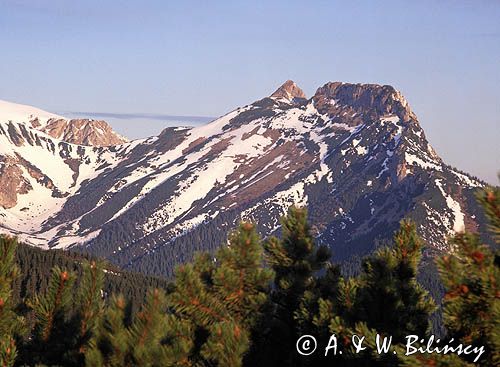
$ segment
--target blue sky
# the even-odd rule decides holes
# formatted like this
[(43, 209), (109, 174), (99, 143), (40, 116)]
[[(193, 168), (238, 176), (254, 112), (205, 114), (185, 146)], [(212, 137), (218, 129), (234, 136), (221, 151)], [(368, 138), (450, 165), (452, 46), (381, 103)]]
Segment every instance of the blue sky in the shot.
[[(390, 84), (402, 91), (419, 117), (431, 143), (446, 162), (495, 183), (500, 162), (500, 0), (367, 1), (126, 1), (0, 0), (0, 99), (33, 105), (51, 111), (75, 111), (210, 116), (217, 116), (269, 94), (286, 79), (294, 79), (310, 97), (319, 86), (329, 81), (362, 82)], [(138, 130), (129, 124), (126, 129), (134, 136)], [(138, 124), (149, 124), (146, 120), (137, 120)]]

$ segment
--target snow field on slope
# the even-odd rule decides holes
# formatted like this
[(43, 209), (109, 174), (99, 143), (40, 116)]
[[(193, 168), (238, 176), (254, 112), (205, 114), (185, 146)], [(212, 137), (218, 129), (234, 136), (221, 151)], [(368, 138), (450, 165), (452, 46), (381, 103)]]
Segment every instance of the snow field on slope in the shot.
[(441, 179), (436, 179), (435, 182), (436, 186), (438, 187), (446, 201), (448, 208), (452, 211), (454, 218), (452, 225), (452, 232), (460, 232), (464, 231), (465, 227), (464, 220), (465, 217), (461, 209), (460, 204), (444, 191)]
[(35, 117), (38, 117), (39, 121), (42, 125), (46, 123), (47, 120), (51, 118), (64, 119), (64, 117), (55, 114), (27, 105), (19, 104), (2, 100), (0, 100), (0, 122), (6, 123), (10, 121), (18, 123), (27, 123)]

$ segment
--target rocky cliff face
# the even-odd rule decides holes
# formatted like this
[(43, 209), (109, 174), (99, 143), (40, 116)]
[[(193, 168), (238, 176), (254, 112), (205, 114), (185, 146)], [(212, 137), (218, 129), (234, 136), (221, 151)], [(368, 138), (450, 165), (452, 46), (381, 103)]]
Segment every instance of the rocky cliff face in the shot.
[(45, 126), (41, 127), (40, 130), (57, 139), (75, 144), (91, 146), (111, 146), (125, 143), (128, 140), (114, 132), (107, 122), (102, 120), (84, 119), (72, 119), (70, 120), (53, 118), (48, 120)]
[(326, 84), (318, 89), (313, 98), (314, 103), (319, 113), (326, 114), (337, 122), (353, 126), (365, 123), (376, 121), (383, 116), (392, 115), (400, 117), (402, 123), (407, 123), (411, 121), (416, 121), (416, 117), (411, 111), (407, 102), (403, 96), (391, 86), (386, 85), (382, 86), (367, 84), (349, 84), (338, 82), (333, 82)]
[(270, 97), (278, 99), (284, 99), (289, 101), (293, 101), (295, 99), (307, 99), (305, 94), (296, 84), (296, 83), (291, 80), (288, 80), (278, 88)]
[[(130, 269), (159, 274), (170, 274), (174, 265), (189, 258), (197, 250), (213, 249), (225, 242), (227, 231), (242, 219), (256, 221), (263, 236), (279, 232), (279, 219), (291, 205), (307, 205), (318, 241), (331, 246), (337, 259), (345, 259), (368, 252), (392, 235), (401, 219), (408, 217), (416, 220), (420, 233), (428, 244), (426, 255), (448, 250), (447, 235), (465, 229), (481, 229), (484, 222), (472, 195), (483, 183), (445, 164), (432, 149), (415, 115), (402, 95), (392, 87), (368, 84), (326, 83), (309, 100), (293, 82), (287, 82), (270, 96), (238, 109), (204, 126), (193, 128), (167, 128), (158, 137), (135, 141), (114, 147), (83, 147), (60, 142), (28, 126), (15, 125), (0, 131), (1, 146), (8, 146), (10, 150), (2, 154), (18, 161), (13, 164), (25, 173), (16, 183), (17, 205), (6, 199), (0, 210), (0, 224), (6, 231), (19, 234), (33, 243), (54, 247), (78, 246)], [(19, 157), (38, 169), (43, 177), (32, 168), (30, 173)], [(16, 168), (9, 168), (11, 177), (17, 177)], [(51, 158), (35, 160), (43, 155)]]

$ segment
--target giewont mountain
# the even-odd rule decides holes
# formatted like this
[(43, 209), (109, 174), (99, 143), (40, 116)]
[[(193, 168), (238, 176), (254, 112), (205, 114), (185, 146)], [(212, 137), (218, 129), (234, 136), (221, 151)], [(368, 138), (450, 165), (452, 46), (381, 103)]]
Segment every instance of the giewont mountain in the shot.
[(124, 267), (149, 273), (170, 274), (175, 263), (185, 261), (197, 250), (214, 248), (225, 242), (226, 232), (242, 219), (255, 220), (264, 236), (279, 230), (279, 219), (291, 204), (307, 205), (318, 241), (329, 244), (339, 260), (363, 254), (390, 236), (402, 218), (409, 217), (417, 221), (421, 234), (429, 245), (428, 253), (447, 250), (446, 238), (452, 232), (466, 229), (479, 230), (483, 224), (473, 194), (483, 183), (443, 163), (429, 144), (415, 115), (402, 95), (392, 87), (368, 84), (326, 83), (309, 100), (294, 82), (288, 81), (270, 96), (235, 110), (204, 126), (193, 128), (167, 128), (159, 136), (110, 147), (90, 147), (63, 142), (47, 134), (52, 130), (37, 129), (30, 121), (0, 124), (0, 171), (4, 182), (0, 207), (0, 225), (3, 231), (18, 235), (27, 242), (50, 247), (75, 246), (108, 259)]

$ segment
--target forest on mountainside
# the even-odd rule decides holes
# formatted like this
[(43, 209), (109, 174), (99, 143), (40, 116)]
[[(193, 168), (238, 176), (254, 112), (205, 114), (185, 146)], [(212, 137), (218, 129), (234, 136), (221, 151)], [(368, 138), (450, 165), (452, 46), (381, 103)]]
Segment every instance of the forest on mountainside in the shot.
[[(417, 234), (415, 224), (404, 220), (394, 235), (391, 246), (382, 247), (360, 261), (360, 273), (351, 277), (343, 276), (339, 265), (331, 263), (330, 249), (315, 244), (305, 209), (292, 207), (282, 222), (282, 236), (262, 240), (252, 223), (243, 223), (230, 235), (228, 246), (223, 246), (214, 253), (198, 253), (194, 260), (177, 267), (173, 282), (121, 272), (98, 260), (67, 253), (41, 251), (18, 245), (14, 238), (0, 237), (0, 366), (318, 366), (335, 364), (341, 366), (492, 366), (500, 364), (500, 263), (500, 188), (489, 188), (477, 194), (490, 223), (490, 232), (496, 244), (493, 248), (485, 244), (476, 233), (459, 233), (450, 239), (453, 251), (434, 260), (444, 292), (441, 308), (444, 332), (442, 346), (446, 343), (453, 353), (408, 353), (408, 335), (415, 335), (414, 348), (426, 346), (426, 340), (432, 337), (431, 320), (439, 308), (429, 293), (417, 280), (424, 243)], [(391, 338), (391, 352), (381, 353), (376, 343), (377, 335)], [(365, 335), (364, 350), (356, 349), (352, 335)], [(314, 342), (300, 344), (304, 335), (315, 336)], [(333, 350), (332, 334), (338, 343)], [(466, 354), (465, 345), (472, 346)], [(130, 302), (137, 304), (131, 311)], [(334, 353), (338, 348), (344, 353)]]
[[(56, 266), (75, 272), (77, 281), (82, 278), (83, 270), (82, 263), (97, 260), (89, 255), (63, 250), (46, 250), (19, 243), (16, 250), (16, 263), (19, 269), (18, 276), (13, 280), (12, 289), (12, 299), (15, 304), (22, 303), (22, 299), (29, 299), (40, 293), (46, 292), (51, 275), (52, 269)], [(166, 288), (169, 282), (165, 279), (122, 270), (110, 263), (106, 262), (102, 265), (105, 273), (102, 290), (105, 297), (111, 294), (121, 294), (128, 300), (131, 313), (135, 313), (144, 301), (149, 288)]]

